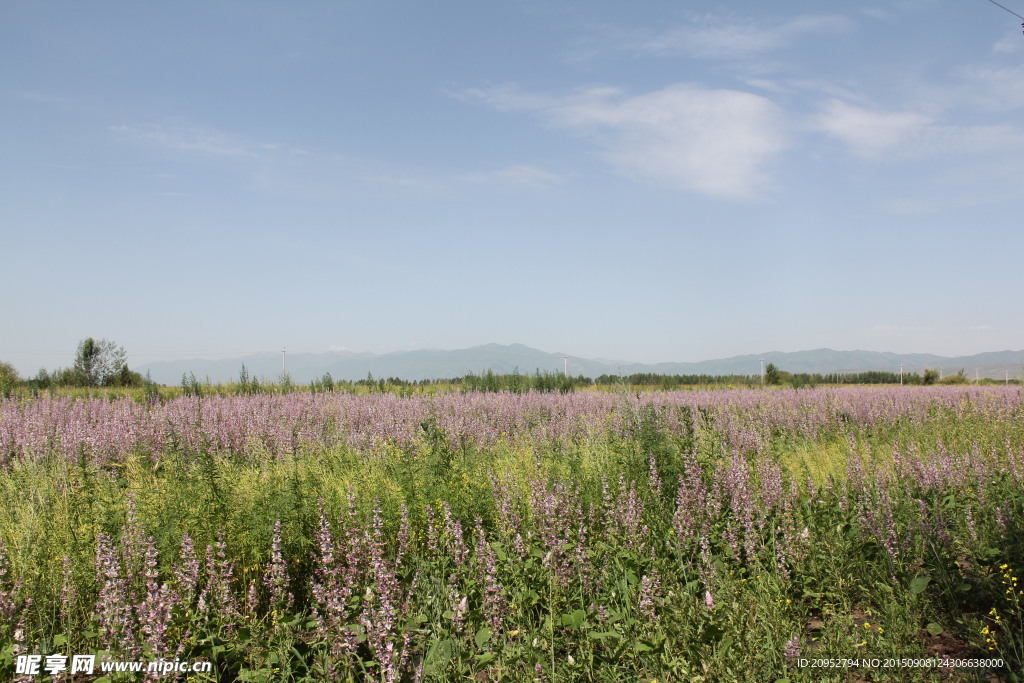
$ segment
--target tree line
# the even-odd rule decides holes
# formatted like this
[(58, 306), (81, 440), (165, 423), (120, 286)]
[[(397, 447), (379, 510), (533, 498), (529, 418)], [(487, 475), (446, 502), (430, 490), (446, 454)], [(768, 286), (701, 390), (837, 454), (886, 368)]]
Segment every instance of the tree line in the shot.
[(49, 371), (42, 367), (34, 377), (23, 381), (14, 368), (9, 363), (0, 363), (0, 393), (8, 396), (15, 386), (23, 384), (32, 389), (38, 390), (59, 387), (109, 387), (128, 388), (145, 387), (149, 381), (137, 372), (130, 370), (126, 361), (126, 353), (123, 347), (110, 340), (87, 337), (79, 342), (73, 366)]
[[(769, 362), (762, 375), (659, 374), (655, 373), (603, 374), (595, 378), (537, 369), (533, 374), (521, 373), (517, 368), (511, 373), (497, 373), (489, 369), (479, 374), (471, 373), (458, 377), (439, 379), (408, 380), (396, 377), (374, 378), (372, 374), (361, 380), (334, 380), (329, 372), (301, 387), (294, 384), (289, 375), (283, 374), (274, 382), (256, 378), (242, 365), (238, 380), (222, 387), (207, 380), (201, 382), (192, 374), (182, 376), (181, 390), (184, 395), (282, 393), (305, 388), (314, 393), (328, 392), (375, 391), (405, 394), (432, 387), (448, 390), (525, 393), (531, 391), (543, 393), (569, 393), (581, 387), (606, 387), (618, 385), (666, 390), (699, 386), (745, 387), (770, 386), (814, 387), (819, 385), (904, 384), (910, 385), (963, 384), (969, 381), (962, 368), (957, 374), (941, 378), (937, 370), (927, 369), (920, 373), (876, 371), (848, 373), (791, 373)], [(109, 340), (89, 337), (79, 341), (73, 366), (49, 371), (42, 369), (30, 380), (22, 380), (11, 364), (0, 362), (0, 396), (10, 396), (16, 386), (24, 386), (34, 391), (66, 387), (143, 388), (156, 395), (156, 384), (128, 367), (124, 348)]]

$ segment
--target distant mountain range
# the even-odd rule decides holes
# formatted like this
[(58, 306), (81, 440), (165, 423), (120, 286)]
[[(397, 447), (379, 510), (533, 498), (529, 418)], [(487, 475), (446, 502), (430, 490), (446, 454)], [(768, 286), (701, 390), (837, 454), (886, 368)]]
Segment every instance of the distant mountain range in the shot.
[[(631, 362), (589, 359), (556, 352), (546, 352), (518, 344), (489, 344), (458, 350), (419, 350), (381, 354), (345, 351), (286, 354), (287, 370), (293, 381), (304, 384), (329, 372), (335, 380), (359, 380), (371, 374), (376, 378), (396, 377), (408, 380), (448, 378), (489, 371), (500, 374), (518, 372), (532, 375), (536, 370), (561, 372), (567, 361), (569, 374), (596, 377), (603, 374), (627, 375), (637, 373), (696, 375), (757, 375), (760, 371), (760, 359), (792, 373), (847, 373), (873, 371), (898, 372), (902, 363), (905, 372), (921, 372), (924, 368), (938, 369), (946, 376), (962, 370), (970, 377), (1017, 378), (1024, 376), (1024, 350), (991, 352), (959, 357), (946, 357), (929, 354), (900, 354), (884, 352), (821, 349), (793, 352), (771, 352), (696, 362), (645, 364)], [(276, 381), (281, 372), (281, 356), (278, 352), (217, 360), (201, 359), (153, 362), (133, 368), (145, 375), (149, 371), (153, 380), (162, 384), (179, 384), (183, 374), (194, 373), (197, 379), (221, 383), (237, 379), (243, 364), (250, 376)]]

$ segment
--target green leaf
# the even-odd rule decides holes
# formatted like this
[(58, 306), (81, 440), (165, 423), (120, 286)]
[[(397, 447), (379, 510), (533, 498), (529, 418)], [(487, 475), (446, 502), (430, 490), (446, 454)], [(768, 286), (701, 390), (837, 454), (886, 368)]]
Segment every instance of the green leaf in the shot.
[(585, 611), (581, 609), (578, 609), (569, 614), (562, 614), (560, 620), (562, 625), (574, 629), (579, 628), (585, 619), (586, 615)]
[(59, 634), (54, 637), (53, 643), (54, 647), (59, 647), (67, 643), (68, 639), (66, 635), (62, 634)]
[(706, 643), (711, 644), (719, 642), (724, 634), (724, 630), (713, 624), (706, 627), (702, 635), (702, 641)]
[(108, 676), (104, 676), (96, 679), (92, 682), (94, 683), (112, 683), (111, 678)]
[(650, 645), (641, 640), (634, 643), (634, 649), (638, 652), (649, 652), (655, 649)]
[(618, 639), (622, 638), (620, 634), (616, 632), (607, 631), (605, 632), (588, 632), (588, 637), (592, 639), (604, 639), (609, 638)]
[(475, 656), (476, 661), (478, 665), (483, 665), (488, 663), (493, 660), (495, 656), (493, 652), (485, 652), (487, 653), (482, 653)]
[(939, 624), (935, 622), (930, 622), (926, 627), (927, 631), (933, 636), (937, 636), (944, 631), (943, 627)]
[(910, 582), (909, 590), (913, 594), (919, 594), (925, 591), (931, 580), (931, 577), (927, 576), (922, 576), (914, 579)]
[(437, 641), (428, 649), (424, 659), (426, 668), (435, 673), (438, 668), (442, 668), (452, 659), (454, 652), (454, 643), (449, 639)]
[(490, 640), (492, 635), (491, 629), (487, 627), (479, 629), (475, 637), (475, 642), (477, 647), (482, 649)]

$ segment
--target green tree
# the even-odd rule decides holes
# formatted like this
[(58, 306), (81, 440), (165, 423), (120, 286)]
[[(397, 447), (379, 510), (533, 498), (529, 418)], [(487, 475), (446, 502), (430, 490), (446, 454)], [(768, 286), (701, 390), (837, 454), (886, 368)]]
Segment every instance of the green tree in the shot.
[(780, 370), (772, 363), (768, 363), (765, 369), (765, 383), (769, 385), (777, 385), (781, 383), (782, 379)]
[(96, 340), (89, 337), (79, 343), (71, 378), (71, 383), (87, 386), (98, 386), (113, 385), (120, 381), (131, 381), (131, 377), (127, 368), (125, 351), (122, 347), (107, 339)]
[(5, 362), (0, 362), (0, 396), (9, 397), (14, 389), (21, 381), (19, 374), (13, 366)]

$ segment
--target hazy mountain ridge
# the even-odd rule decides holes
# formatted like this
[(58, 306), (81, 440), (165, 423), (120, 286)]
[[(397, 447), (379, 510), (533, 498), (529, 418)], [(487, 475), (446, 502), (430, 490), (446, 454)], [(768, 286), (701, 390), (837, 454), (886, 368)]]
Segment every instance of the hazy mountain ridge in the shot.
[[(568, 355), (567, 363), (569, 374), (596, 377), (603, 374), (625, 374), (644, 373), (698, 375), (757, 375), (760, 371), (760, 359), (793, 373), (846, 373), (872, 371), (898, 372), (902, 363), (905, 372), (921, 372), (924, 368), (939, 369), (947, 376), (963, 369), (969, 377), (1018, 377), (1023, 375), (1024, 350), (979, 353), (971, 356), (945, 357), (932, 354), (901, 354), (858, 350), (844, 351), (823, 348), (796, 352), (770, 352), (697, 362), (668, 362), (652, 364), (607, 362)], [(346, 351), (286, 354), (287, 371), (295, 383), (306, 383), (329, 372), (334, 379), (357, 380), (372, 374), (376, 378), (397, 377), (408, 380), (446, 378), (490, 371), (503, 375), (517, 370), (525, 375), (540, 371), (562, 372), (567, 354), (543, 351), (520, 344), (486, 344), (465, 349), (400, 351), (384, 354)], [(143, 374), (150, 373), (154, 381), (163, 384), (179, 384), (183, 374), (193, 373), (197, 378), (220, 382), (237, 379), (243, 363), (251, 376), (274, 380), (281, 374), (281, 355), (276, 352), (235, 358), (178, 360), (147, 363), (134, 368)]]

